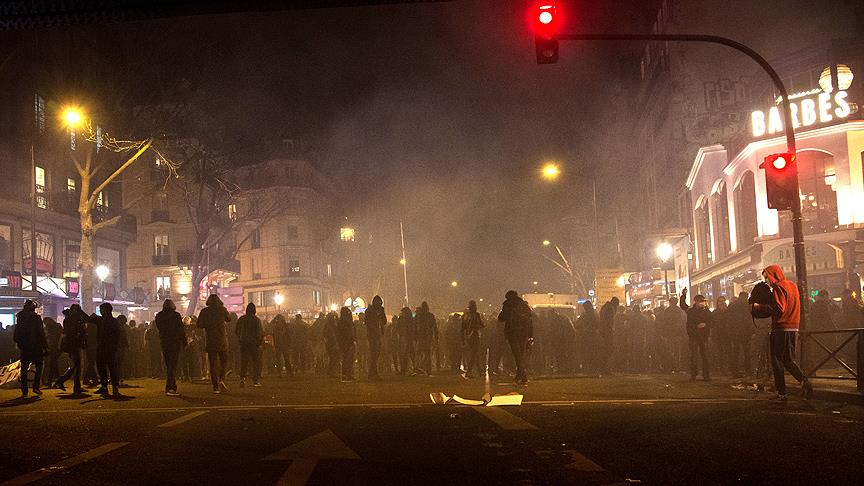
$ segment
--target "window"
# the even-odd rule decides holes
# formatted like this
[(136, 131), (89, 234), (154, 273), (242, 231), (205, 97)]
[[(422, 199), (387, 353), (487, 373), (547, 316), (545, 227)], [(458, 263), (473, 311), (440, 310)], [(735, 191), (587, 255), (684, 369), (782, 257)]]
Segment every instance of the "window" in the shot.
[(299, 239), (299, 231), (297, 226), (295, 225), (288, 225), (286, 228), (286, 235), (289, 240), (294, 240)]
[(156, 276), (155, 279), (155, 289), (156, 295), (158, 300), (162, 300), (170, 298), (171, 292), (171, 276)]
[(321, 304), (321, 292), (317, 290), (313, 290), (313, 301), (315, 306), (320, 306)]
[(712, 264), (713, 262), (711, 243), (711, 231), (709, 220), (708, 204), (703, 195), (694, 212), (694, 218), (696, 233), (696, 240), (698, 260), (697, 261), (697, 268), (701, 270)]
[(355, 232), (353, 228), (348, 227), (340, 228), (340, 237), (341, 241), (348, 242), (353, 242), (355, 237)]
[(736, 225), (736, 238), (739, 251), (750, 246), (758, 236), (757, 221), (756, 202), (755, 181), (753, 172), (747, 171), (734, 189), (734, 194)]
[(72, 178), (67, 178), (67, 192), (71, 193), (75, 193), (76, 191), (76, 181)]
[(326, 277), (332, 277), (332, 264), (328, 263), (326, 265)]
[(289, 275), (299, 275), (301, 270), (300, 266), (300, 262), (298, 257), (290, 257), (289, 260)]
[(257, 227), (256, 229), (252, 231), (250, 238), (251, 246), (252, 249), (256, 249), (261, 248), (261, 240), (260, 231)]
[(714, 255), (717, 260), (728, 255), (730, 251), (729, 222), (729, 216), (726, 186), (725, 182), (721, 182), (718, 186), (716, 191), (711, 197), (711, 206), (714, 242)]
[(35, 120), (38, 133), (44, 133), (46, 126), (45, 100), (37, 93), (35, 96)]
[(236, 204), (231, 203), (228, 207), (228, 214), (229, 220), (233, 222), (236, 221), (237, 217), (237, 208)]
[(837, 188), (837, 177), (835, 172), (833, 156), (822, 152), (810, 151), (804, 151), (797, 154), (802, 209), (803, 229), (805, 235), (829, 232), (837, 229), (839, 225), (838, 218), (836, 186)]
[(35, 198), (37, 207), (44, 209), (49, 205), (45, 195), (46, 191), (46, 173), (44, 168), (37, 166), (35, 168)]
[(165, 256), (169, 254), (169, 236), (166, 234), (154, 235), (154, 256)]
[(248, 302), (253, 304), (257, 307), (266, 307), (271, 306), (275, 304), (274, 298), (276, 294), (276, 291), (272, 290), (267, 291), (249, 292), (248, 297)]
[(63, 246), (63, 278), (79, 278), (79, 266), (80, 245), (78, 242), (65, 240)]

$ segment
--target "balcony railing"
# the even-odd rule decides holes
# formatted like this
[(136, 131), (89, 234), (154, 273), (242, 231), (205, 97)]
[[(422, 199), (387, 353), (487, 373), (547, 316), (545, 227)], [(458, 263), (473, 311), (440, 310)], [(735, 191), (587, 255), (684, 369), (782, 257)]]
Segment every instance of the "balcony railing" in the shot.
[(165, 254), (161, 255), (152, 255), (152, 265), (157, 266), (171, 265), (171, 258), (170, 254)]

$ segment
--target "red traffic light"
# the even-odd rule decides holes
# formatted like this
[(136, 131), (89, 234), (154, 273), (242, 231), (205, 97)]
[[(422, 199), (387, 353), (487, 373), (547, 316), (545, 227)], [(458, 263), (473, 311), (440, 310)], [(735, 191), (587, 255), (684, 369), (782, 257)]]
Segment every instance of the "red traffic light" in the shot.
[(779, 156), (773, 160), (772, 164), (775, 169), (780, 170), (784, 169), (787, 165), (787, 161), (785, 157), (781, 155)]
[(768, 155), (759, 167), (765, 170), (767, 203), (769, 208), (781, 210), (792, 210), (800, 204), (799, 198), (798, 177), (795, 157), (794, 153), (781, 153)]
[(541, 24), (550, 24), (554, 19), (554, 14), (549, 10), (553, 10), (556, 8), (553, 6), (540, 6), (540, 12), (538, 16), (538, 19)]
[(551, 40), (557, 32), (559, 21), (559, 16), (557, 6), (552, 2), (537, 3), (534, 9), (534, 26), (535, 34), (548, 40)]

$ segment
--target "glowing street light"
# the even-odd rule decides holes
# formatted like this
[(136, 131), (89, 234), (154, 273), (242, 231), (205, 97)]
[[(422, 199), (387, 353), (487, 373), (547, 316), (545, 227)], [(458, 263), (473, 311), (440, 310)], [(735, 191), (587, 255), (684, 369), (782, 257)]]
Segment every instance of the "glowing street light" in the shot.
[(656, 249), (656, 253), (659, 258), (665, 263), (669, 261), (672, 256), (673, 256), (674, 250), (671, 244), (664, 242), (658, 245)]
[(110, 276), (110, 269), (106, 265), (102, 264), (95, 267), (95, 272), (98, 278), (103, 282)]
[(540, 283), (537, 281), (533, 281), (533, 285), (536, 286)]
[(542, 242), (543, 246), (550, 246), (551, 244), (552, 243), (548, 240), (543, 240)]
[(455, 281), (451, 281), (451, 284), (450, 282), (451, 287), (456, 288), (458, 286), (458, 282), (454, 280)]
[(560, 176), (561, 171), (558, 165), (552, 162), (547, 162), (542, 168), (542, 175), (544, 179), (549, 180), (555, 180)]
[(80, 124), (83, 120), (83, 116), (80, 110), (76, 107), (67, 107), (62, 113), (62, 117), (64, 122), (68, 127), (72, 128)]
[(278, 306), (281, 306), (284, 302), (284, 296), (280, 293), (276, 293), (273, 298), (274, 303)]
[(407, 263), (405, 258), (401, 258), (399, 261), (400, 264), (404, 266)]

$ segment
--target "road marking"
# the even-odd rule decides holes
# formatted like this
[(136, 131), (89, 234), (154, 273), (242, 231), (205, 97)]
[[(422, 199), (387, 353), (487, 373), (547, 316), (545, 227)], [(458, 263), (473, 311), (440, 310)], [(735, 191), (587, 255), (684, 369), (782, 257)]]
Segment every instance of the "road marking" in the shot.
[(238, 407), (236, 408), (219, 408), (216, 410), (223, 411), (255, 411), (260, 410), (260, 407)]
[(412, 408), (412, 406), (410, 405), (372, 405), (374, 406), (370, 406), (370, 408), (375, 409), (405, 409)]
[(476, 411), (502, 428), (506, 430), (537, 430), (537, 427), (514, 415), (499, 407), (471, 407)]
[(331, 430), (327, 429), (270, 455), (262, 459), (268, 461), (277, 461), (292, 460), (291, 464), (276, 483), (281, 486), (300, 486), (305, 485), (320, 460), (332, 459), (357, 460), (362, 459), (334, 434)]
[(315, 405), (311, 406), (296, 406), (288, 407), (296, 410), (331, 410), (335, 407), (331, 406), (320, 406)]
[(130, 442), (117, 442), (107, 444), (49, 466), (14, 478), (0, 484), (0, 486), (16, 486), (25, 485), (42, 479), (52, 474), (63, 471), (77, 465), (91, 460), (127, 445)]
[(207, 413), (207, 411), (194, 411), (165, 423), (159, 425), (156, 427), (162, 428), (173, 427), (180, 424), (184, 423), (197, 417)]

